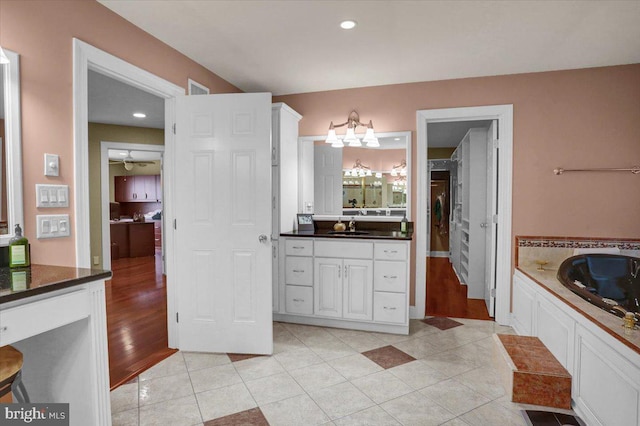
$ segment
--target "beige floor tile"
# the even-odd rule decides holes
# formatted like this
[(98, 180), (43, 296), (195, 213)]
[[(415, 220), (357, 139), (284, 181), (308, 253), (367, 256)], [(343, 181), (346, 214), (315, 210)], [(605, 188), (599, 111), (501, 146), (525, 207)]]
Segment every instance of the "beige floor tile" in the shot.
[(321, 340), (311, 343), (307, 343), (307, 346), (317, 354), (321, 358), (326, 361), (343, 357), (357, 353), (353, 348), (335, 337), (331, 336), (331, 339)]
[(404, 425), (421, 426), (433, 426), (442, 424), (456, 417), (444, 408), (436, 404), (416, 391), (414, 392), (386, 402), (380, 405), (384, 410)]
[(383, 371), (351, 381), (352, 383), (371, 399), (378, 404), (398, 397), (413, 392), (413, 389), (388, 371)]
[(308, 392), (319, 389), (335, 385), (346, 381), (346, 379), (332, 367), (326, 363), (322, 363), (299, 369), (290, 372), (291, 376)]
[(380, 338), (369, 332), (351, 330), (335, 329), (331, 329), (330, 333), (344, 342), (358, 352), (363, 352), (385, 346), (388, 344)]
[(284, 372), (283, 368), (274, 357), (258, 357), (240, 361), (233, 363), (237, 371), (244, 381), (252, 380)]
[(298, 384), (287, 372), (245, 382), (246, 385), (256, 402), (260, 406), (299, 395), (305, 392)]
[(456, 416), (459, 416), (467, 412), (491, 401), (490, 399), (478, 393), (456, 381), (449, 379), (423, 389), (418, 392), (445, 408)]
[(233, 364), (229, 363), (208, 368), (200, 369), (189, 373), (194, 392), (197, 393), (228, 386), (242, 382), (242, 381)]
[(225, 387), (196, 394), (198, 405), (202, 414), (202, 418), (205, 422), (209, 420), (225, 416), (247, 410), (257, 406), (256, 402), (244, 384), (238, 384)]
[(110, 391), (111, 407), (111, 413), (117, 413), (135, 408), (138, 409), (138, 382), (134, 383), (126, 384), (120, 386), (111, 392)]
[(499, 398), (505, 394), (499, 374), (494, 368), (485, 367), (481, 367), (454, 377), (453, 379), (459, 382), (492, 400)]
[(397, 421), (386, 412), (378, 406), (375, 406), (361, 411), (334, 421), (335, 425), (340, 426), (392, 426), (401, 425)]
[(434, 354), (445, 350), (431, 344), (431, 340), (430, 336), (425, 336), (416, 338), (392, 344), (397, 348), (417, 359), (421, 359)]
[(387, 370), (408, 385), (417, 390), (434, 384), (440, 381), (447, 379), (447, 377), (441, 373), (425, 364), (423, 360), (416, 360)]
[(261, 407), (262, 412), (271, 426), (283, 426), (302, 425), (309, 426), (326, 424), (330, 419), (306, 393), (295, 397), (268, 404)]
[(413, 338), (412, 336), (406, 335), (386, 333), (382, 333), (372, 332), (371, 335), (381, 340), (387, 344), (393, 344), (404, 341), (409, 340)]
[(423, 359), (423, 362), (430, 367), (438, 371), (449, 378), (477, 368), (475, 363), (462, 358), (449, 352), (442, 353), (431, 355)]
[(139, 426), (139, 411), (137, 407), (126, 411), (122, 411), (112, 414), (112, 426)]
[(497, 401), (493, 401), (493, 402), (483, 405), (461, 416), (461, 419), (471, 425), (478, 426), (492, 426), (496, 425), (505, 426), (526, 426), (527, 423), (520, 412), (505, 407)]
[(278, 335), (274, 335), (274, 354), (277, 354), (295, 350), (303, 349), (307, 349), (306, 345), (303, 343), (290, 332), (286, 329), (283, 331), (278, 333)]
[(182, 373), (180, 374), (150, 379), (139, 383), (139, 404), (142, 406), (184, 397), (194, 393), (188, 373)]
[(189, 426), (203, 423), (194, 394), (189, 396), (146, 406), (140, 408), (140, 426)]
[(276, 354), (275, 357), (285, 370), (290, 371), (305, 367), (312, 365), (323, 363), (324, 361), (311, 350), (305, 346), (302, 348), (298, 349)]
[(226, 354), (210, 353), (204, 353), (184, 352), (183, 355), (188, 371), (193, 371), (197, 370), (216, 366), (231, 363), (230, 359)]
[(412, 319), (410, 322), (409, 332), (409, 336), (413, 338), (421, 337), (433, 334), (441, 331), (437, 328), (429, 325), (421, 321), (422, 320)]
[(177, 352), (149, 369), (141, 373), (139, 377), (141, 381), (162, 377), (188, 372), (185, 364), (182, 352)]
[(332, 420), (347, 416), (376, 404), (351, 383), (346, 382), (339, 384), (310, 392), (311, 397), (325, 413), (327, 413)]
[(328, 361), (328, 364), (332, 366), (337, 371), (348, 380), (352, 380), (364, 376), (383, 370), (380, 366), (360, 353)]
[(457, 417), (441, 425), (442, 426), (473, 426), (463, 421), (461, 418)]

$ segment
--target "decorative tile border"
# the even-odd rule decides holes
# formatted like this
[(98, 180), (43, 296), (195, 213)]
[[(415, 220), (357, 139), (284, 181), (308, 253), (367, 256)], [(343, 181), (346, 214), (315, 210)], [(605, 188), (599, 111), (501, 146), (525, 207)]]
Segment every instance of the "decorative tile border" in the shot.
[(522, 237), (518, 236), (516, 239), (516, 246), (520, 248), (529, 247), (556, 248), (569, 248), (573, 249), (580, 248), (613, 248), (617, 247), (621, 250), (640, 250), (640, 239), (620, 239), (598, 238), (568, 237), (529, 237), (531, 236)]

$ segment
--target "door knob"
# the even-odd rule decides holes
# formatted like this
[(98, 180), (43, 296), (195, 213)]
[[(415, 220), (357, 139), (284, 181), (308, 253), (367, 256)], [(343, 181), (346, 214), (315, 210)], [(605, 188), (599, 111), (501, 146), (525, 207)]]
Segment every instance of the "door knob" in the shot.
[(267, 235), (263, 234), (262, 233), (259, 237), (259, 242), (262, 243), (266, 243), (268, 238)]
[(480, 226), (482, 228), (487, 228), (489, 224), (487, 223), (481, 223)]

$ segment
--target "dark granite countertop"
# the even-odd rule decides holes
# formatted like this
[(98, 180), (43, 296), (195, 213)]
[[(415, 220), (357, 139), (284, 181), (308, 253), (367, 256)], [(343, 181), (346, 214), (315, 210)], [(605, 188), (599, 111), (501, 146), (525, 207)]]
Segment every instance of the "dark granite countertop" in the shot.
[(0, 304), (82, 284), (92, 281), (111, 278), (112, 274), (111, 271), (83, 268), (41, 265), (32, 265), (27, 268), (18, 268), (0, 267)]
[(312, 237), (333, 238), (366, 239), (374, 239), (378, 240), (382, 239), (389, 240), (411, 240), (413, 234), (412, 232), (404, 233), (397, 231), (389, 231), (375, 230), (365, 231), (367, 234), (331, 234), (329, 230), (317, 230), (315, 231), (294, 231), (279, 234), (285, 237)]

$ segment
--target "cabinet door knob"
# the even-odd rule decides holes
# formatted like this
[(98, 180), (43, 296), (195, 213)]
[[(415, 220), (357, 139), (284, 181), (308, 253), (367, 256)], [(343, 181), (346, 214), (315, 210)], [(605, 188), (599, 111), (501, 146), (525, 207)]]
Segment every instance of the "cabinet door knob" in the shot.
[(293, 272), (298, 273), (302, 273), (306, 272), (304, 270), (300, 270), (294, 269)]
[(388, 275), (384, 275), (384, 278), (387, 279), (397, 279), (398, 277), (394, 275), (390, 276)]

